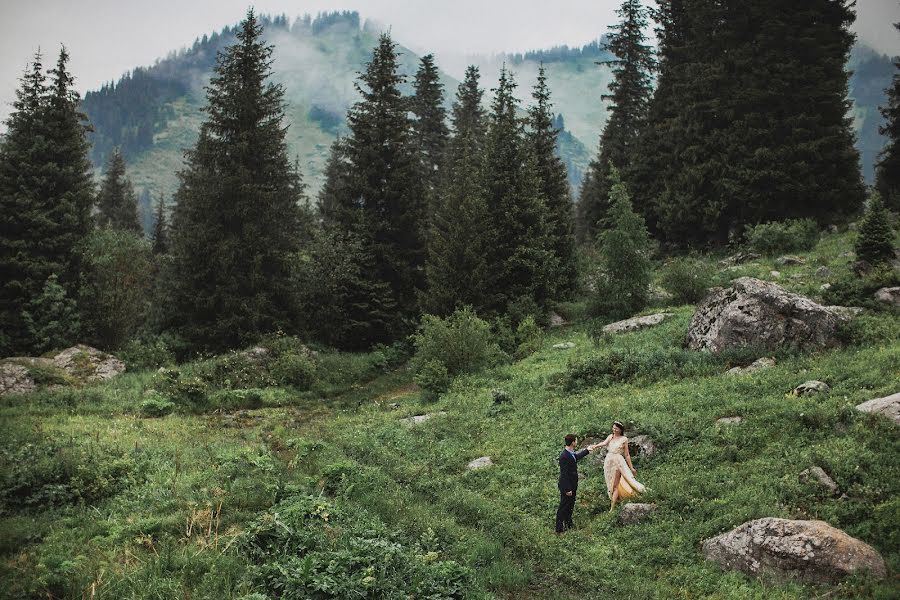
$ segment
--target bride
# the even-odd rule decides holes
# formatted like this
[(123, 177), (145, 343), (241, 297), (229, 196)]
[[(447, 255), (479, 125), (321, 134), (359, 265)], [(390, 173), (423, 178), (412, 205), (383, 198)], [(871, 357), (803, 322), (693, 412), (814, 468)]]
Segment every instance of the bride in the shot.
[(619, 421), (615, 421), (613, 425), (612, 434), (596, 446), (606, 446), (608, 450), (604, 463), (604, 472), (608, 493), (611, 499), (611, 513), (619, 500), (633, 497), (645, 491), (645, 486), (635, 479), (636, 471), (632, 464), (628, 448), (628, 438), (624, 436), (625, 426)]

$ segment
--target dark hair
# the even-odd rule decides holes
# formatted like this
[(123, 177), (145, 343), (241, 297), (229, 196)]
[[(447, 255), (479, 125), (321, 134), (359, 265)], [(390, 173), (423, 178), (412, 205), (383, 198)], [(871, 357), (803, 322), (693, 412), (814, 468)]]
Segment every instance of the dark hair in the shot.
[(623, 435), (625, 432), (625, 428), (623, 424), (619, 421), (614, 421), (612, 426), (618, 427), (620, 430)]
[(570, 434), (566, 435), (564, 439), (566, 447), (572, 444), (576, 441), (577, 437), (575, 434)]

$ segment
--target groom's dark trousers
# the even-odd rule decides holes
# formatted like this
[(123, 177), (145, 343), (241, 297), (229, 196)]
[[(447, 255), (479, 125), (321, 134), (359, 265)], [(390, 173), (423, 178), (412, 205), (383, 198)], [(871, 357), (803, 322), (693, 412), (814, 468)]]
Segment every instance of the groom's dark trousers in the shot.
[(572, 453), (568, 449), (564, 449), (559, 456), (560, 473), (558, 486), (560, 493), (560, 502), (556, 517), (556, 532), (560, 533), (574, 526), (572, 518), (575, 503), (578, 484), (577, 461), (589, 454), (589, 449), (584, 449), (576, 453)]

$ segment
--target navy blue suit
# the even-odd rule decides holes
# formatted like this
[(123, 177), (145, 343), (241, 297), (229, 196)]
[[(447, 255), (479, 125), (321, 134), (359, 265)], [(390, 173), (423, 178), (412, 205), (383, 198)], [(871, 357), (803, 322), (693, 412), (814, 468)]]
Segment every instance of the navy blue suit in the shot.
[[(585, 449), (573, 454), (564, 448), (559, 457), (560, 472), (558, 486), (560, 493), (560, 502), (556, 517), (556, 531), (560, 533), (574, 526), (572, 519), (578, 484), (577, 461), (588, 455), (590, 451)], [(566, 494), (571, 491), (571, 495)]]

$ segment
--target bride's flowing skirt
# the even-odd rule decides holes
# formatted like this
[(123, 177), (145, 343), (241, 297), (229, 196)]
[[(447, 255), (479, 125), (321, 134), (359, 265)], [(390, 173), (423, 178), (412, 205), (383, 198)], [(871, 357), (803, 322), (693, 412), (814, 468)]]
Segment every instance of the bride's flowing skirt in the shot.
[(645, 486), (636, 480), (622, 455), (614, 453), (608, 453), (604, 462), (604, 474), (608, 491), (608, 495), (612, 498), (613, 490), (613, 483), (615, 479), (616, 471), (621, 473), (618, 489), (620, 499), (631, 498), (645, 491)]

